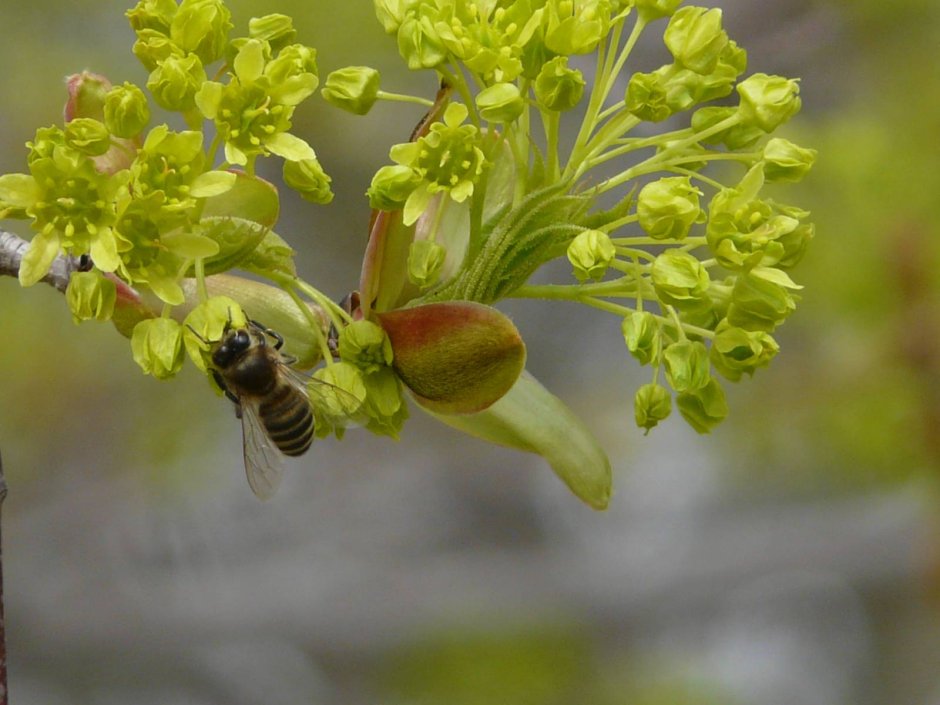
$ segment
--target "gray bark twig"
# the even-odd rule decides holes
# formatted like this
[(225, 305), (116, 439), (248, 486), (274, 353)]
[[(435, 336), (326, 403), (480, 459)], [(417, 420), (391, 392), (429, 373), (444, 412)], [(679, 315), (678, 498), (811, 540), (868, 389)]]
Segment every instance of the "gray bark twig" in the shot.
[[(12, 233), (0, 230), (0, 275), (18, 277), (19, 271), (23, 257), (29, 245), (29, 242)], [(60, 255), (53, 262), (51, 268), (41, 281), (53, 286), (58, 290), (64, 293), (68, 285), (70, 276), (77, 268), (77, 259), (72, 257)]]

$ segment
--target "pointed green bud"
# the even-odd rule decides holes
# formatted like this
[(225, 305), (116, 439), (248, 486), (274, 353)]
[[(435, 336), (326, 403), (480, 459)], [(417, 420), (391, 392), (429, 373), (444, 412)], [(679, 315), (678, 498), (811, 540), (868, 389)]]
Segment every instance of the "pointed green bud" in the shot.
[(796, 306), (795, 298), (787, 289), (800, 288), (791, 281), (784, 272), (776, 269), (759, 267), (737, 277), (733, 290), (727, 317), (729, 324), (753, 331), (772, 331), (792, 313)]
[(721, 55), (729, 41), (727, 34), (722, 28), (722, 11), (717, 8), (711, 9), (692, 6), (687, 6), (675, 11), (664, 33), (664, 42), (679, 65), (701, 75), (711, 74), (716, 68)]
[(517, 85), (510, 82), (503, 82), (491, 85), (481, 91), (476, 96), (475, 101), (481, 117), (489, 122), (504, 123), (510, 123), (522, 114), (525, 102)]
[(184, 321), (183, 341), (187, 352), (196, 366), (205, 373), (209, 369), (211, 362), (211, 348), (213, 343), (219, 341), (228, 328), (243, 328), (247, 326), (247, 319), (240, 305), (234, 300), (226, 296), (213, 296), (195, 307), (186, 317)]
[(174, 320), (166, 318), (157, 318), (140, 321), (134, 328), (131, 338), (131, 345), (134, 359), (144, 372), (160, 379), (166, 379), (174, 376), (181, 368), (184, 359), (183, 350), (183, 330), (179, 323)]
[(207, 80), (203, 65), (197, 55), (189, 54), (184, 57), (170, 56), (160, 62), (150, 75), (146, 84), (158, 105), (170, 111), (188, 112), (195, 108), (195, 94)]
[(653, 314), (644, 311), (631, 313), (624, 318), (621, 325), (622, 331), (626, 345), (630, 353), (643, 365), (658, 362), (662, 342), (661, 333), (659, 323)]
[(769, 334), (763, 331), (749, 331), (733, 326), (725, 318), (716, 329), (716, 335), (712, 343), (710, 354), (711, 362), (722, 375), (731, 381), (738, 381), (744, 373), (751, 375), (759, 368), (767, 366), (779, 350), (779, 346)]
[(598, 281), (603, 278), (609, 266), (616, 259), (616, 249), (610, 238), (605, 232), (598, 230), (584, 230), (572, 240), (567, 249), (567, 256), (574, 268), (573, 274), (581, 282), (591, 279)]
[(91, 156), (97, 156), (105, 153), (109, 149), (111, 136), (104, 124), (96, 119), (88, 118), (76, 118), (66, 123), (64, 129), (66, 143), (81, 153)]
[(817, 151), (813, 149), (803, 148), (787, 140), (780, 138), (772, 138), (764, 147), (763, 157), (765, 178), (769, 182), (800, 182), (812, 167), (817, 155)]
[(427, 240), (416, 240), (410, 244), (408, 259), (408, 275), (410, 281), (421, 288), (427, 288), (437, 283), (445, 263), (447, 252), (443, 246), (433, 241)]
[(637, 11), (640, 19), (644, 22), (649, 22), (659, 18), (670, 16), (675, 12), (682, 0), (633, 0), (633, 4)]
[(769, 134), (782, 124), (786, 122), (800, 110), (799, 85), (796, 80), (759, 73), (751, 76), (737, 84), (736, 89), (740, 97), (739, 111), (743, 124), (756, 126)]
[(666, 374), (670, 384), (678, 393), (686, 392), (702, 388), (707, 384), (710, 378), (708, 351), (704, 344), (698, 341), (683, 340), (669, 345), (663, 350), (663, 358)]
[(104, 121), (107, 128), (113, 135), (122, 138), (133, 138), (140, 134), (150, 121), (150, 112), (146, 96), (140, 88), (133, 84), (126, 82), (121, 86), (116, 86), (106, 94), (104, 106)]
[(383, 329), (374, 323), (361, 319), (350, 324), (342, 330), (339, 340), (339, 352), (342, 360), (353, 364), (368, 375), (390, 365), (393, 358), (391, 343)]
[(400, 26), (397, 31), (397, 42), (400, 55), (406, 60), (409, 69), (416, 70), (434, 68), (445, 62), (448, 55), (445, 47), (431, 21), (427, 16), (422, 15), (417, 17), (409, 16)]
[(233, 25), (231, 21), (231, 13), (222, 0), (183, 0), (171, 22), (169, 34), (172, 40), (186, 52), (198, 56), (203, 65), (208, 65), (221, 58), (228, 42), (228, 34)]
[(691, 427), (701, 434), (708, 433), (728, 416), (728, 407), (723, 389), (718, 381), (713, 378), (703, 387), (690, 392), (679, 394), (677, 398), (677, 405), (683, 417)]
[(635, 420), (638, 427), (646, 429), (647, 432), (656, 426), (670, 415), (672, 407), (671, 395), (665, 387), (654, 383), (650, 383), (640, 387), (637, 391), (634, 398), (634, 408)]
[(286, 185), (298, 192), (304, 200), (319, 204), (326, 204), (331, 202), (334, 194), (331, 190), (331, 179), (325, 172), (317, 159), (307, 159), (299, 161), (284, 161), (283, 176)]
[(365, 115), (370, 111), (377, 99), (380, 86), (380, 75), (378, 71), (368, 66), (350, 66), (331, 72), (328, 76), (321, 92), (324, 99), (332, 105), (336, 107), (358, 115)]
[(114, 310), (117, 290), (115, 282), (102, 275), (100, 271), (89, 271), (87, 272), (75, 272), (70, 277), (66, 292), (66, 300), (72, 314), (73, 320), (76, 324), (85, 320), (98, 320), (103, 321), (110, 320)]
[(653, 72), (651, 73), (634, 73), (629, 81), (625, 96), (625, 108), (629, 113), (642, 120), (653, 122), (660, 122), (665, 120), (674, 113), (668, 99), (668, 86), (662, 72)]
[(249, 38), (267, 41), (271, 48), (272, 52), (277, 52), (294, 41), (297, 33), (293, 26), (291, 17), (281, 14), (273, 13), (262, 17), (250, 18), (249, 25)]
[(177, 10), (177, 3), (173, 0), (140, 0), (134, 8), (128, 10), (125, 14), (135, 32), (139, 32), (146, 29), (158, 31), (168, 35), (171, 21)]
[(702, 212), (699, 206), (699, 197), (703, 193), (692, 186), (690, 177), (664, 177), (643, 187), (638, 195), (637, 210), (639, 225), (653, 238), (663, 240), (667, 239), (678, 240), (684, 239), (694, 223), (700, 220)]
[(371, 208), (379, 210), (392, 211), (401, 209), (412, 192), (417, 188), (421, 181), (420, 176), (409, 166), (396, 164), (381, 167), (374, 176), (367, 192)]
[(543, 65), (536, 79), (534, 89), (536, 99), (542, 108), (553, 111), (566, 111), (575, 107), (582, 99), (586, 83), (580, 70), (568, 68), (568, 56), (557, 56)]
[(708, 273), (700, 261), (690, 254), (677, 249), (672, 249), (664, 252), (657, 257), (652, 266), (651, 277), (657, 296), (663, 303), (673, 305), (680, 309), (687, 308), (697, 308), (706, 301), (710, 280)]

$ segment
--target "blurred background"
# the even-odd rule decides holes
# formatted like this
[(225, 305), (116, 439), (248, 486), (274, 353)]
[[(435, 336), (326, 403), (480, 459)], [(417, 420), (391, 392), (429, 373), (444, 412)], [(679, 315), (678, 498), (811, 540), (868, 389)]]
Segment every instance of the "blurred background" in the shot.
[[(12, 701), (18, 704), (173, 704), (728, 705), (939, 705), (940, 699), (940, 315), (937, 195), (940, 185), (939, 5), (933, 0), (718, 0), (730, 35), (749, 50), (749, 70), (802, 78), (803, 113), (782, 134), (821, 152), (806, 183), (774, 194), (813, 211), (818, 237), (794, 277), (806, 287), (797, 313), (778, 333), (783, 352), (769, 369), (729, 390), (730, 418), (708, 437), (699, 437), (676, 417), (645, 438), (632, 424), (632, 391), (648, 377), (628, 356), (615, 320), (577, 308), (531, 302), (506, 306), (528, 342), (530, 370), (592, 425), (613, 460), (616, 494), (607, 513), (595, 513), (570, 496), (539, 458), (476, 442), (415, 412), (399, 443), (360, 432), (319, 444), (300, 462), (293, 462), (278, 497), (262, 504), (251, 495), (241, 469), (240, 429), (231, 408), (189, 367), (172, 383), (142, 376), (125, 341), (108, 324), (74, 326), (61, 296), (47, 286), (22, 291), (14, 279), (0, 279), (0, 443), (10, 494), (3, 507), (4, 588)], [(65, 74), (88, 68), (118, 81), (147, 79), (129, 50), (134, 38), (123, 16), (130, 0), (34, 0), (0, 7), (0, 173), (24, 170), (24, 144), (39, 126), (61, 121)], [(421, 114), (418, 108), (380, 105), (366, 118), (348, 117), (317, 99), (299, 111), (294, 129), (314, 146), (334, 181), (334, 205), (318, 208), (285, 194), (279, 231), (298, 251), (303, 276), (337, 299), (355, 286), (369, 216), (363, 193), (392, 143), (404, 140)], [(300, 41), (318, 47), (321, 76), (348, 63), (379, 66), (385, 89), (431, 96), (435, 86), (399, 66), (394, 42), (381, 33), (369, 2), (231, 0), (237, 30), (245, 31), (248, 17), (278, 11), (294, 15)], [(657, 33), (650, 30), (638, 62), (648, 71), (663, 61)]]

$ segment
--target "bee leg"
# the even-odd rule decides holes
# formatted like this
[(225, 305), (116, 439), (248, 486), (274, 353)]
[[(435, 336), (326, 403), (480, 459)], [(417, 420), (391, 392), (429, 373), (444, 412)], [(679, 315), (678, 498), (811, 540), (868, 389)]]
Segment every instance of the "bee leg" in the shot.
[(213, 379), (228, 399), (230, 399), (236, 406), (237, 412), (237, 416), (241, 418), (241, 409), (240, 400), (229, 389), (225, 383), (221, 374), (217, 370), (212, 370)]

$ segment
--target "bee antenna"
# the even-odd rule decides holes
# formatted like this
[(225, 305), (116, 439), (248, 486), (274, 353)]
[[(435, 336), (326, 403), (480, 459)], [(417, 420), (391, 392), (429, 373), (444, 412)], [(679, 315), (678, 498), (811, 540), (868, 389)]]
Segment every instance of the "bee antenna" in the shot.
[(186, 324), (186, 326), (192, 333), (196, 338), (206, 345), (211, 345), (211, 342), (205, 338), (198, 332), (196, 330), (191, 324)]

